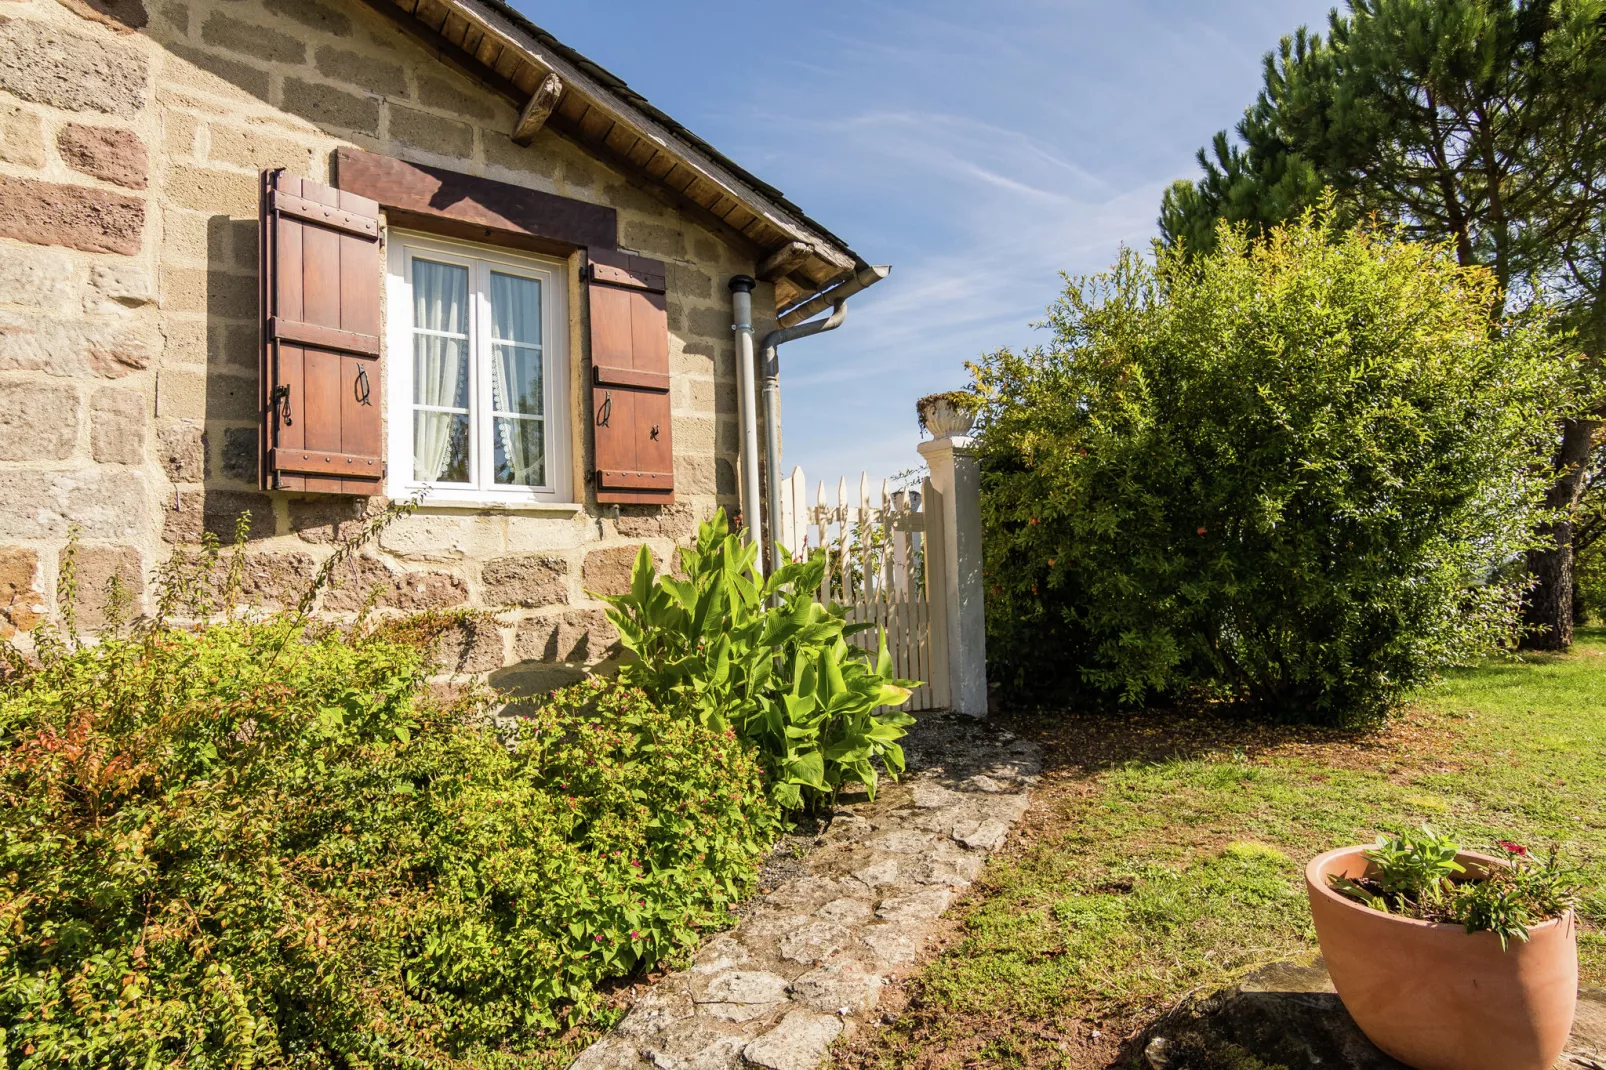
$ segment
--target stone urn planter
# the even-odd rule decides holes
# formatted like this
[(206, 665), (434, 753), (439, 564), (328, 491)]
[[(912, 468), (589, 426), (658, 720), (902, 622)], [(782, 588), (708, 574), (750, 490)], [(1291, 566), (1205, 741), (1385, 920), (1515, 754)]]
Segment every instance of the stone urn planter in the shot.
[[(1313, 859), (1306, 868), (1306, 884), (1322, 954), (1338, 995), (1360, 1029), (1385, 1053), (1417, 1070), (1550, 1070), (1566, 1045), (1573, 1022), (1578, 990), (1577, 926), (1573, 912), (1529, 928), (1529, 941), (1512, 940), (1505, 950), (1495, 932), (1467, 933), (1462, 925), (1432, 923), (1383, 913), (1332, 890), (1329, 878), (1335, 875), (1355, 880), (1370, 875), (1362, 846), (1332, 850)], [(1461, 851), (1455, 858), (1472, 877), (1505, 863), (1490, 856)]]

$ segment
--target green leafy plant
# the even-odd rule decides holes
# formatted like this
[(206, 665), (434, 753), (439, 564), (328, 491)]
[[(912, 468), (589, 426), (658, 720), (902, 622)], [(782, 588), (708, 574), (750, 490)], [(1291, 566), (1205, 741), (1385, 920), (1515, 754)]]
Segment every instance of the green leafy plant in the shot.
[(1225, 227), (1213, 251), (1189, 259), (1162, 249), (1152, 263), (1127, 250), (1111, 273), (1072, 282), (1049, 314), (1050, 344), (1019, 354), (999, 350), (976, 368), (990, 673), (1013, 701), (1046, 705), (1093, 699), (1139, 704), (1189, 698), (1224, 699), (1269, 718), (1358, 723), (1384, 715), (1437, 671), (1513, 640), (1526, 579), (1514, 565), (1536, 542), (1557, 419), (1572, 403), (1570, 362), (1541, 318), (1490, 322), (1499, 287), (1484, 268), (1458, 266), (1450, 249), (1405, 241), (1392, 231), (1340, 231), (1327, 215), (1309, 214), (1258, 239)]
[[(484, 693), (450, 703), (429, 698), (430, 652), (454, 618), (323, 627), (293, 613), (145, 621), (83, 645), (58, 635), (35, 661), (13, 656), (0, 686), (0, 1063), (23, 1070), (56, 1066), (225, 1067), (492, 1067), (541, 1048), (556, 1029), (606, 1012), (598, 986), (688, 949), (699, 931), (728, 923), (730, 906), (749, 890), (781, 822), (751, 751), (729, 732), (659, 709), (640, 691), (597, 678), (556, 693), (528, 719), (497, 728), (487, 720)], [(184, 613), (230, 604), (216, 552), (171, 564), (155, 601)]]
[(695, 546), (679, 551), (684, 578), (659, 574), (646, 547), (636, 557), (630, 593), (607, 597), (608, 615), (635, 659), (621, 670), (621, 680), (643, 689), (656, 702), (714, 730), (730, 729), (758, 750), (775, 800), (790, 810), (831, 800), (846, 782), (861, 781), (873, 797), (880, 768), (895, 778), (905, 767), (899, 740), (914, 719), (892, 707), (907, 700), (915, 682), (895, 679), (883, 634), (874, 661), (844, 638), (868, 626), (848, 624), (839, 605), (815, 602), (829, 560), (819, 552), (805, 562), (788, 563), (761, 580), (753, 573), (757, 548), (730, 531), (723, 510), (700, 526)]
[(1456, 842), (1425, 825), (1415, 831), (1383, 836), (1363, 856), (1370, 864), (1366, 876), (1353, 879), (1336, 874), (1329, 878), (1334, 890), (1379, 911), (1418, 919), (1463, 925), (1468, 933), (1487, 931), (1497, 933), (1504, 949), (1512, 938), (1527, 941), (1529, 926), (1563, 915), (1577, 904), (1579, 895), (1574, 873), (1559, 864), (1554, 846), (1544, 859), (1534, 857), (1526, 846), (1507, 841), (1497, 843), (1502, 861), (1470, 872), (1456, 860), (1461, 849)]

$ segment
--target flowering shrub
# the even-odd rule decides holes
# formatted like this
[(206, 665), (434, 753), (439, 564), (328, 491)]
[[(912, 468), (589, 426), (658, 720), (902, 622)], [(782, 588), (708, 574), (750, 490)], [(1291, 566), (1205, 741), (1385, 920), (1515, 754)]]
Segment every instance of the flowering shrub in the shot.
[(82, 648), (55, 640), (40, 665), (17, 660), (0, 684), (0, 1061), (12, 1067), (476, 1066), (540, 1043), (540, 1034), (595, 1012), (598, 984), (688, 947), (698, 929), (724, 923), (728, 906), (750, 886), (777, 823), (752, 758), (733, 737), (657, 711), (642, 694), (593, 680), (558, 693), (531, 721), (497, 733), (473, 703), (443, 704), (424, 698), (427, 635), (408, 645), (391, 630), (317, 633), (295, 615), (184, 628), (159, 623)]
[(1421, 920), (1465, 925), (1467, 932), (1489, 931), (1498, 934), (1504, 948), (1512, 938), (1527, 941), (1529, 926), (1561, 916), (1576, 905), (1579, 893), (1570, 873), (1559, 865), (1554, 848), (1546, 858), (1537, 858), (1525, 846), (1508, 841), (1496, 842), (1506, 863), (1470, 877), (1457, 859), (1459, 845), (1424, 825), (1419, 831), (1381, 837), (1363, 856), (1372, 864), (1369, 874), (1357, 880), (1334, 875), (1330, 879), (1335, 890), (1376, 910)]

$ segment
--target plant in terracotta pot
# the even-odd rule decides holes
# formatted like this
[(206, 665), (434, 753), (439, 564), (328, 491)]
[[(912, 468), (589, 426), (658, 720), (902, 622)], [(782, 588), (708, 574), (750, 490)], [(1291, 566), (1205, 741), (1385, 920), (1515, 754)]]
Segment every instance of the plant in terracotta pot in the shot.
[(1565, 1046), (1572, 1026), (1578, 987), (1577, 936), (1573, 907), (1579, 891), (1553, 852), (1541, 859), (1519, 844), (1501, 842), (1498, 855), (1466, 851), (1425, 826), (1419, 831), (1381, 838), (1373, 847), (1345, 847), (1320, 855), (1307, 866), (1306, 883), (1321, 949), (1338, 995), (1359, 1027), (1383, 1052), (1418, 1070), (1549, 1070)]

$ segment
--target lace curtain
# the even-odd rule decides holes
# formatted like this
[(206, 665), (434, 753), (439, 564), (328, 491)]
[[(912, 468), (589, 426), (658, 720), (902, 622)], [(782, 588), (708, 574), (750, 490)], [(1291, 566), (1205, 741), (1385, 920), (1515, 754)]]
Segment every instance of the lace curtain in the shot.
[(491, 273), (492, 340), (492, 382), (496, 445), (496, 482), (504, 484), (539, 486), (545, 482), (543, 401), (540, 282), (532, 279), (495, 272)]
[[(414, 404), (466, 410), (468, 389), (467, 338), (468, 322), (467, 311), (468, 271), (465, 267), (416, 259), (413, 263), (413, 283), (415, 339)], [(466, 438), (467, 413), (414, 410), (414, 474), (417, 479), (437, 482), (450, 474), (455, 481), (468, 481), (467, 466), (462, 447)]]

